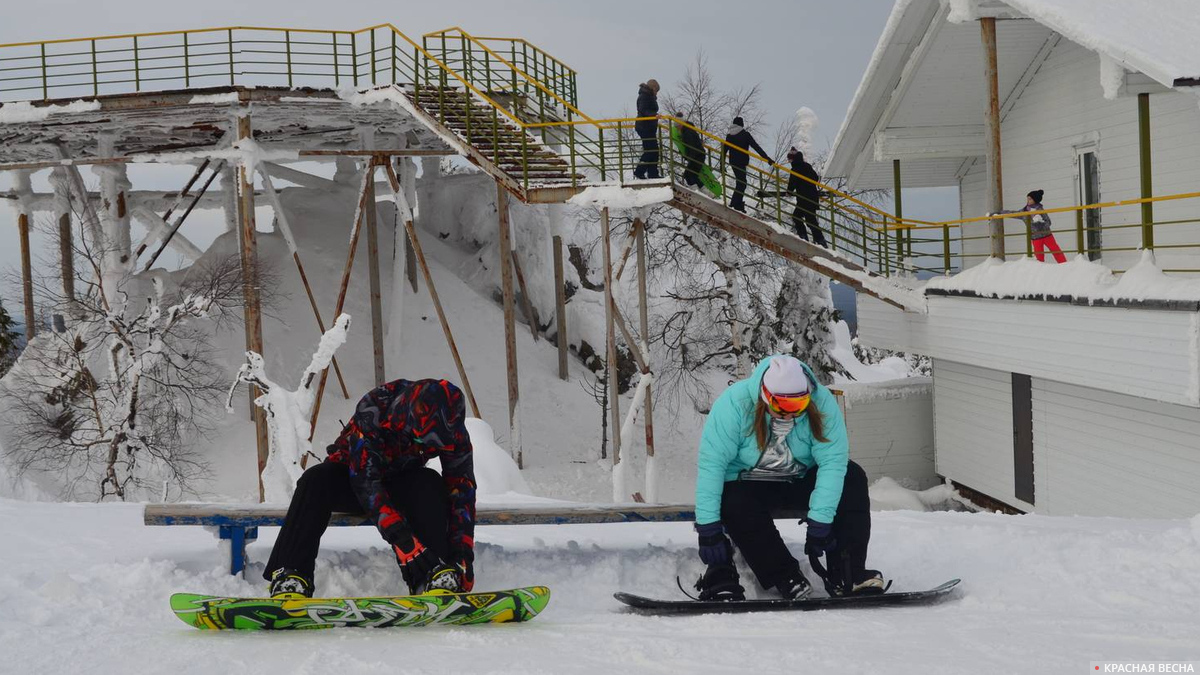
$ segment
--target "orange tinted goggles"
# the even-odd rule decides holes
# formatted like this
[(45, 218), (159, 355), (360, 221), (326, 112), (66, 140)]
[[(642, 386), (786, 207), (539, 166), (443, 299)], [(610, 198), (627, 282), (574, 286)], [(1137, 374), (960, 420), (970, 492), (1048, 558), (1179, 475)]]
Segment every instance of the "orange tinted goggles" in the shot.
[(762, 392), (765, 402), (772, 411), (778, 414), (796, 414), (804, 411), (810, 403), (811, 397), (808, 393), (792, 395), (782, 394), (774, 394), (763, 388)]

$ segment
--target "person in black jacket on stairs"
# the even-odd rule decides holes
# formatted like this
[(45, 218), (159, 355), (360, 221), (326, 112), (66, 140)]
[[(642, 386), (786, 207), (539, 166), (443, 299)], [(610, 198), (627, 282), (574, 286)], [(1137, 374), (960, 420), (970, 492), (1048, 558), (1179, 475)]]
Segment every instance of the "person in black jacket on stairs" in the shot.
[(735, 181), (735, 185), (732, 197), (729, 203), (730, 207), (741, 212), (745, 213), (744, 195), (747, 184), (747, 169), (750, 157), (747, 150), (751, 148), (761, 156), (773, 164), (767, 153), (744, 127), (744, 119), (739, 115), (733, 121), (725, 140), (728, 145), (722, 145), (722, 165), (728, 150), (728, 159)]
[(820, 194), (817, 183), (820, 181), (820, 177), (810, 163), (805, 161), (801, 151), (793, 147), (789, 149), (788, 156), (793, 174), (789, 177), (788, 192), (796, 197), (796, 206), (792, 216), (795, 232), (803, 239), (808, 240), (805, 228), (806, 223), (816, 244), (823, 247), (829, 247), (818, 224), (817, 211), (819, 207)]

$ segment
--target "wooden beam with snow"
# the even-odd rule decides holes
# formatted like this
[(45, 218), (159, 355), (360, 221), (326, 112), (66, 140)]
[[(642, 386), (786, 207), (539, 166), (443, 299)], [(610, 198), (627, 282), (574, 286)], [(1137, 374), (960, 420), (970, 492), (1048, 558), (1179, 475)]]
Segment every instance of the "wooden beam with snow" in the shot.
[[(299, 255), (299, 250), (292, 230), (285, 211), (274, 187), (269, 173), (261, 164), (257, 169), (263, 182), (264, 192), (272, 206), (280, 230), (291, 253), (314, 314), (320, 334), (324, 336), (326, 329), (321, 314), (303, 265)], [(332, 362), (339, 385), (345, 399), (350, 399), (336, 355)]]
[[(634, 225), (637, 238), (637, 251), (639, 323), (642, 340), (641, 347), (645, 352), (644, 357), (648, 359), (649, 337), (646, 266), (645, 225), (641, 219), (635, 219)], [(647, 459), (645, 498), (650, 502), (657, 501), (657, 489), (655, 476), (650, 468), (654, 455), (654, 432), (653, 421), (652, 384), (646, 384), (643, 404), (644, 412), (645, 439)], [(647, 364), (646, 373), (650, 372)]]
[(498, 214), (499, 235), (498, 250), (502, 287), (505, 346), (508, 385), (510, 450), (519, 468), (523, 468), (523, 451), (521, 441), (518, 364), (516, 342), (511, 240), (508, 197), (508, 192), (503, 182), (496, 180), (496, 203)]
[(274, 177), (281, 180), (285, 180), (301, 187), (319, 190), (331, 188), (338, 185), (334, 180), (306, 172), (274, 162), (263, 162), (261, 166)]
[[(346, 260), (340, 284), (338, 297), (333, 316), (340, 316), (343, 311), (362, 227), (364, 209), (366, 209), (369, 192), (368, 187), (373, 185), (376, 163), (373, 158), (364, 169), (363, 175), (359, 191), (359, 196), (353, 219)], [(311, 420), (310, 442), (315, 432), (329, 370), (327, 366), (321, 372)]]
[[(185, 236), (178, 232), (178, 228), (169, 224), (161, 217), (149, 209), (142, 207), (133, 209), (133, 215), (145, 225), (148, 231), (147, 235), (139, 245), (134, 255), (135, 258), (150, 245), (157, 242), (161, 242), (163, 247), (169, 246), (193, 263), (202, 256), (203, 252)], [(179, 225), (183, 224), (180, 218)]]
[[(135, 163), (142, 164), (189, 164), (199, 158), (229, 158), (229, 150), (212, 148), (181, 152), (167, 152), (145, 153), (129, 156), (116, 156), (24, 162), (0, 164), (0, 171), (19, 170), (38, 170), (63, 166), (91, 166)], [(409, 156), (451, 156), (459, 153), (434, 150), (405, 149), (407, 150), (303, 150), (293, 151), (296, 159), (331, 157), (386, 157)], [(264, 149), (269, 151), (272, 147), (267, 145)]]
[(477, 404), (448, 320), (439, 297), (438, 292), (418, 238), (411, 209), (408, 203), (401, 183), (391, 163), (385, 165), (390, 188), (414, 254), (416, 263), (420, 268), (430, 292), (432, 301), (457, 370), (473, 416), (482, 418)]
[[(369, 289), (369, 300), (371, 316), (374, 375), (376, 386), (380, 386), (387, 382), (386, 375), (383, 335), (382, 300), (379, 255), (379, 245), (377, 221), (376, 185), (373, 179), (366, 184), (367, 197), (364, 213), (367, 241)], [(373, 144), (373, 135), (370, 129), (361, 129), (360, 133), (364, 140), (364, 146)], [(390, 167), (390, 162), (383, 162), (384, 166)]]
[(510, 255), (513, 264), (513, 268), (522, 297), (522, 311), (530, 327), (532, 336), (536, 343), (539, 339), (539, 318), (533, 305), (531, 299), (517, 252), (513, 250)]
[(605, 302), (606, 346), (606, 372), (613, 451), (612, 461), (614, 469), (620, 461), (620, 435), (621, 421), (619, 409), (620, 402), (619, 391), (619, 371), (616, 356), (616, 347), (613, 287), (613, 271), (612, 262), (610, 220), (608, 206), (601, 209), (601, 239), (603, 264), (605, 280), (604, 290)]
[[(158, 247), (144, 266), (142, 271), (147, 271), (152, 268), (158, 258), (168, 245), (173, 242), (184, 222), (207, 192), (212, 183), (219, 174), (226, 163), (223, 159), (212, 165), (212, 173), (197, 193), (193, 195), (188, 206), (162, 238)], [(134, 253), (134, 259), (140, 257), (149, 242), (147, 239)], [(181, 197), (190, 189), (191, 181), (180, 195)], [(255, 196), (251, 186), (249, 193), (251, 201)], [(200, 255), (196, 255), (192, 260), (197, 260)], [(174, 211), (174, 205), (168, 214)]]
[(561, 236), (555, 234), (552, 238), (555, 288), (556, 322), (559, 378), (564, 381), (568, 380), (568, 356), (569, 340), (567, 328), (565, 288), (563, 257), (563, 244)]
[(983, 156), (986, 152), (985, 129), (982, 125), (939, 127), (890, 128), (876, 132), (874, 139), (874, 161), (879, 162), (898, 160), (933, 159)]
[[(243, 287), (246, 350), (260, 354), (264, 353), (260, 298), (258, 284), (258, 265), (254, 191), (249, 167), (243, 162), (238, 167), (238, 235)], [(251, 385), (249, 389), (249, 403), (251, 418), (255, 425), (258, 466), (259, 501), (266, 498), (261, 476), (269, 454), (268, 430), (264, 411), (253, 403), (261, 394), (257, 386)], [(249, 107), (245, 106), (236, 120), (237, 137), (239, 141), (252, 139), (252, 129)]]
[(74, 283), (75, 279), (74, 260), (74, 242), (71, 217), (71, 198), (69, 180), (66, 169), (57, 168), (51, 171), (50, 182), (53, 188), (54, 219), (57, 225), (58, 240), (60, 260), (60, 274), (64, 298), (69, 302), (75, 299)]
[[(998, 76), (996, 29), (996, 18), (985, 17), (980, 19), (981, 35), (984, 51), (985, 73), (985, 84), (987, 95), (985, 118), (986, 132), (985, 136), (986, 148), (987, 179), (986, 190), (989, 213), (996, 213), (1003, 209), (1000, 102)], [(1005, 244), (1003, 220), (999, 218), (990, 220), (991, 256), (1003, 260), (1005, 256)]]
[[(27, 341), (32, 340), (36, 334), (33, 289), (30, 239), (30, 214), (23, 209), (17, 216), (21, 264), (21, 274), (24, 311), (25, 334)], [(28, 171), (17, 176), (17, 184), (24, 186), (27, 190), (30, 181)]]

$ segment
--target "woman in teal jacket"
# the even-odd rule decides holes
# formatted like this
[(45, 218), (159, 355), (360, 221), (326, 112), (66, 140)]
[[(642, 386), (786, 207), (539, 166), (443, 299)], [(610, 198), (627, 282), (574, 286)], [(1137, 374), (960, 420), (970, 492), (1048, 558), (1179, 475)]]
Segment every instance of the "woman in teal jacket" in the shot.
[(870, 531), (870, 508), (866, 475), (860, 466), (849, 460), (845, 421), (834, 395), (816, 380), (807, 364), (787, 355), (764, 358), (750, 378), (734, 383), (714, 402), (701, 437), (696, 492), (696, 523), (702, 560), (709, 567), (697, 585), (703, 599), (744, 599), (732, 557), (731, 537), (763, 588), (774, 589), (786, 599), (804, 598), (812, 589), (773, 523), (773, 510), (807, 510), (806, 555), (827, 558), (826, 590), (832, 595), (883, 591), (881, 573), (865, 568)]

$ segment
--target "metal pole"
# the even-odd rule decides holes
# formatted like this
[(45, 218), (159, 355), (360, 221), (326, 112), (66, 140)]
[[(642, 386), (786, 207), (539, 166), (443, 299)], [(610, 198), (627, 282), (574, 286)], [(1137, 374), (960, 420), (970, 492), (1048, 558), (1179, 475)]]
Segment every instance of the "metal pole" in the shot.
[(496, 181), (497, 192), (496, 203), (499, 216), (499, 261), (502, 285), (508, 387), (510, 450), (517, 462), (518, 468), (523, 468), (523, 461), (520, 430), (519, 387), (516, 341), (513, 275), (512, 271), (510, 227), (507, 193), (501, 182)]
[[(646, 361), (650, 360), (646, 265), (645, 226), (644, 222), (637, 220), (635, 224), (637, 243), (638, 290), (639, 300), (639, 330), (642, 341), (640, 348)], [(652, 385), (647, 384), (645, 392), (644, 409), (645, 441), (647, 458), (654, 458), (654, 444), (652, 392)], [(657, 500), (656, 490), (649, 482), (646, 486), (646, 500), (653, 502)]]
[(900, 226), (900, 222), (903, 217), (902, 192), (901, 167), (899, 159), (893, 159), (893, 166), (894, 198), (894, 214), (897, 220), (896, 241), (897, 269), (903, 269), (904, 249), (904, 231)]
[(18, 216), (18, 225), (20, 244), (25, 331), (27, 341), (31, 341), (36, 334), (35, 323), (32, 272), (29, 231), (29, 215), (21, 212)]
[(613, 279), (609, 214), (609, 209), (605, 206), (601, 211), (602, 242), (605, 283), (604, 291), (605, 299), (606, 357), (610, 420), (613, 454), (613, 467), (620, 463), (620, 433), (621, 421), (619, 412), (618, 373), (616, 353), (615, 323), (612, 310), (614, 301), (613, 294)]
[(556, 322), (559, 378), (565, 382), (568, 378), (568, 355), (569, 343), (567, 326), (564, 272), (561, 236), (555, 234), (552, 238), (555, 287), (556, 313)]
[[(1149, 97), (1149, 93), (1140, 93), (1138, 98), (1139, 145), (1140, 155), (1140, 178), (1141, 198), (1146, 199), (1152, 197), (1151, 135)], [(1143, 202), (1141, 206), (1142, 224), (1142, 248), (1147, 249), (1154, 249), (1153, 202)]]
[[(1003, 209), (1001, 145), (1000, 100), (999, 94), (996, 37), (996, 19), (990, 17), (980, 19), (982, 40), (985, 54), (985, 76), (988, 95), (988, 105), (985, 113), (987, 130), (986, 137), (986, 147), (988, 198), (987, 202), (989, 213), (995, 213)], [(1005, 259), (1005, 243), (1003, 218), (990, 220), (991, 255), (1001, 260)]]
[[(263, 342), (260, 301), (257, 274), (257, 247), (255, 225), (255, 204), (252, 177), (248, 166), (243, 161), (238, 168), (238, 194), (239, 238), (243, 287), (246, 349), (263, 354)], [(258, 465), (258, 481), (260, 502), (266, 499), (261, 477), (269, 452), (268, 432), (263, 410), (253, 403), (261, 393), (256, 386), (251, 385), (249, 395), (251, 419), (255, 422)], [(239, 141), (252, 138), (252, 129), (249, 108), (249, 92), (240, 92), (242, 116), (237, 119), (237, 133)]]

